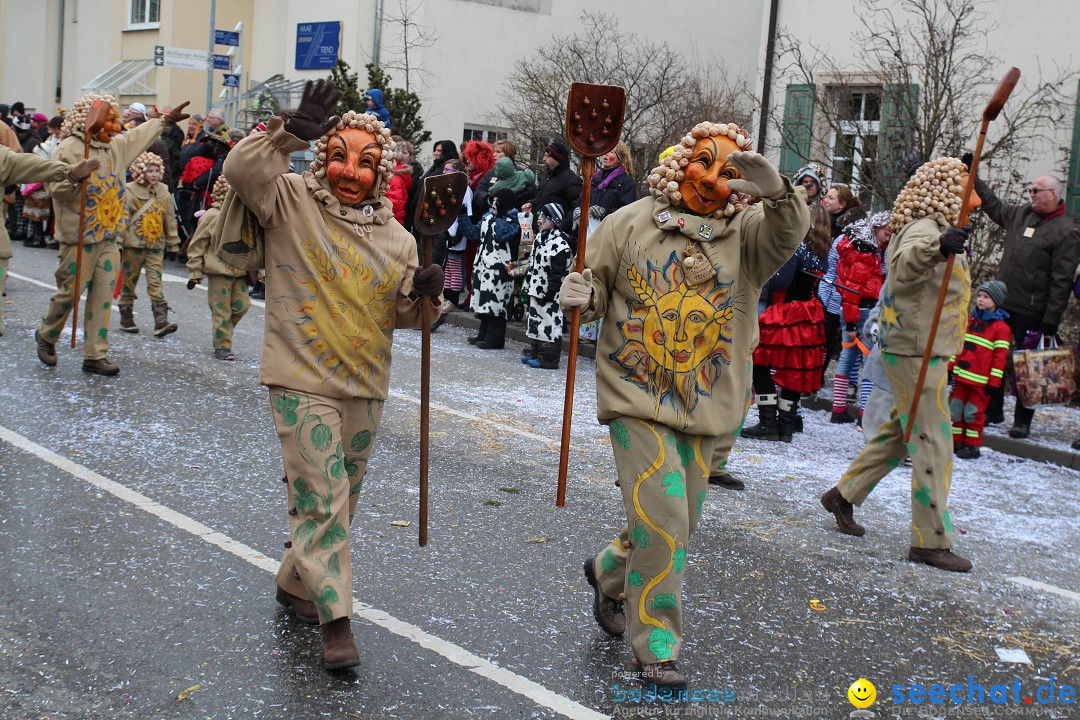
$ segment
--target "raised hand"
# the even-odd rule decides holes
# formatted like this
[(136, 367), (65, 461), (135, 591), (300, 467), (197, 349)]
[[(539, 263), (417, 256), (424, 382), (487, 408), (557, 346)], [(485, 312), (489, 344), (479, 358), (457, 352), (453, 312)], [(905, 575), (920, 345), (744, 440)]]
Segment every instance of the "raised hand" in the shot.
[(313, 141), (338, 124), (340, 117), (331, 114), (343, 95), (330, 80), (307, 81), (298, 109), (284, 114), (286, 131), (303, 140)]
[(760, 154), (752, 151), (736, 151), (729, 154), (729, 161), (740, 173), (742, 179), (733, 179), (728, 181), (728, 187), (735, 191), (763, 198), (778, 199), (784, 196), (786, 189), (782, 179), (771, 163)]
[(183, 112), (184, 108), (190, 104), (190, 101), (186, 101), (171, 109), (164, 117), (168, 122), (177, 123), (190, 117), (190, 115)]
[(100, 168), (101, 163), (100, 158), (96, 157), (82, 160), (72, 166), (69, 172), (69, 176), (73, 182), (77, 182), (81, 181)]

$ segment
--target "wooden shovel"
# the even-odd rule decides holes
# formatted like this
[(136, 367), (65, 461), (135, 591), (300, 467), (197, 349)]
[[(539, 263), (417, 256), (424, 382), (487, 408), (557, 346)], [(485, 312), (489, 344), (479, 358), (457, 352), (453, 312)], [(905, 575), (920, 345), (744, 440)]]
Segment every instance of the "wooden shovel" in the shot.
[[(76, 268), (74, 280), (72, 303), (72, 333), (70, 346), (73, 350), (76, 346), (77, 323), (79, 308), (79, 299), (81, 292), (81, 271), (83, 252), (83, 238), (85, 222), (85, 214), (89, 175), (81, 181), (81, 189), (78, 232), (76, 238)], [(84, 126), (84, 160), (89, 159), (90, 143), (93, 136), (100, 132), (108, 118), (111, 108), (110, 104), (102, 100), (96, 100), (87, 114)]]
[[(425, 178), (414, 219), (414, 227), (422, 235), (423, 249), (423, 268), (431, 264), (433, 237), (446, 231), (457, 221), (468, 186), (468, 176), (461, 171), (430, 176)], [(419, 519), (419, 546), (427, 546), (428, 524), (428, 492), (430, 397), (430, 355), (431, 315), (434, 299), (428, 296), (423, 299), (422, 325), (420, 452)]]
[[(626, 91), (623, 87), (580, 83), (572, 83), (568, 100), (566, 128), (569, 144), (583, 156), (582, 167), (583, 184), (581, 194), (578, 238), (575, 271), (581, 273), (584, 267), (592, 178), (595, 168), (595, 159), (613, 150), (621, 137), (626, 105)], [(579, 327), (580, 323), (580, 307), (574, 307), (571, 314), (570, 333), (567, 363), (567, 378), (565, 394), (556, 506), (563, 507), (565, 502)]]
[[(1020, 77), (1019, 69), (1012, 67), (1001, 80), (988, 104), (984, 110), (976, 146), (963, 190), (961, 206), (957, 227), (963, 227), (967, 224), (970, 210), (969, 201), (974, 188), (976, 173), (989, 123), (997, 117), (1011, 94)], [(931, 355), (952, 272), (955, 255), (950, 255), (947, 262), (928, 337), (926, 349), (922, 361), (903, 438), (905, 445), (910, 441)]]

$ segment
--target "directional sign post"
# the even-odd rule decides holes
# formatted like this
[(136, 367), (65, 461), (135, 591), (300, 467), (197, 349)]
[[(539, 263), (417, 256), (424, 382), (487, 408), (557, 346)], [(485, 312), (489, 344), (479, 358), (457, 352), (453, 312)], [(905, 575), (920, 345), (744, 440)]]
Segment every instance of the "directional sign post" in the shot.
[(226, 55), (214, 54), (213, 59), (213, 66), (215, 70), (227, 70), (231, 69), (231, 60), (230, 56)]
[(239, 46), (240, 40), (240, 33), (233, 31), (215, 30), (215, 45), (233, 46), (234, 47)]
[(237, 74), (224, 74), (223, 79), (223, 85), (226, 87), (230, 87), (239, 88), (239, 80), (240, 76)]
[(158, 66), (198, 70), (207, 70), (210, 65), (209, 54), (205, 51), (191, 49), (167, 47), (158, 45), (154, 50), (154, 64)]

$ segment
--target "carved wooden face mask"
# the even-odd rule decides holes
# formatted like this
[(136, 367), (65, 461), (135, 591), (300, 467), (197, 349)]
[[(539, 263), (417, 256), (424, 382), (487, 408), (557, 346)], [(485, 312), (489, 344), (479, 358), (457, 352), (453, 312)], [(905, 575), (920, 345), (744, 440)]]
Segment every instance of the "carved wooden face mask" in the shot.
[(111, 140), (122, 132), (123, 128), (115, 108), (109, 110), (109, 112), (106, 120), (102, 128), (94, 137), (97, 141), (108, 144)]
[(681, 197), (681, 206), (695, 214), (708, 216), (724, 206), (732, 192), (727, 185), (728, 180), (741, 177), (738, 170), (728, 162), (729, 155), (739, 149), (735, 142), (725, 136), (711, 136), (697, 140), (689, 159), (689, 163), (685, 168), (685, 177), (678, 187)]
[(382, 155), (382, 148), (372, 133), (356, 128), (346, 128), (328, 138), (326, 154), (326, 178), (333, 194), (344, 205), (356, 205), (371, 197), (379, 174), (379, 165)]

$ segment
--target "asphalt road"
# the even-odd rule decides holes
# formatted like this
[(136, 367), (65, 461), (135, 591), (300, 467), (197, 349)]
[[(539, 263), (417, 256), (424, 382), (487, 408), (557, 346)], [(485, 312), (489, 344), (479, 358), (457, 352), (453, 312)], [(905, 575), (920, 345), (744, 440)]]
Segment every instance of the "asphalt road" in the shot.
[[(596, 424), (591, 360), (579, 361), (568, 503), (560, 510), (554, 504), (564, 375), (521, 366), (517, 347), (485, 352), (466, 344), (466, 331), (446, 326), (433, 336), (430, 545), (420, 549), (416, 539), (420, 336), (415, 330), (396, 334), (391, 392), (352, 532), (357, 613), (353, 623), (364, 664), (344, 674), (321, 670), (318, 630), (293, 623), (273, 601), (273, 575), (286, 535), (285, 495), (266, 391), (256, 381), (264, 310), (255, 305), (237, 330), (234, 364), (212, 359), (205, 290), (186, 291), (181, 267), (167, 263), (166, 292), (181, 330), (156, 340), (145, 294), (135, 304), (141, 335), (123, 335), (114, 312), (110, 356), (123, 370), (115, 379), (82, 374), (81, 354), (60, 341), (58, 368), (45, 368), (36, 359), (32, 332), (50, 297), (55, 253), (18, 247), (11, 268), (0, 348), (0, 703), (0, 718), (361, 718), (846, 717), (853, 709), (846, 690), (859, 677), (877, 685), (875, 715), (1080, 717), (1063, 689), (1080, 685), (1080, 548), (1076, 496), (1080, 473), (1024, 460), (997, 463), (993, 474), (967, 465), (954, 483), (953, 504), (962, 550), (976, 562), (971, 575), (951, 575), (906, 561), (909, 514), (904, 470), (882, 484), (857, 516), (869, 529), (861, 540), (841, 535), (816, 501), (858, 449), (836, 444), (824, 413), (807, 413), (807, 431), (792, 445), (743, 441), (735, 458), (748, 484), (746, 492), (712, 491), (687, 564), (684, 665), (704, 699), (686, 704), (622, 700), (630, 646), (601, 634), (592, 619), (580, 562), (607, 542), (623, 520), (607, 432)], [(934, 684), (955, 685), (1008, 686), (1008, 705), (893, 702)], [(996, 649), (1024, 650), (1029, 663), (1003, 661)], [(1054, 683), (1054, 702), (1044, 704), (1037, 688)]]

